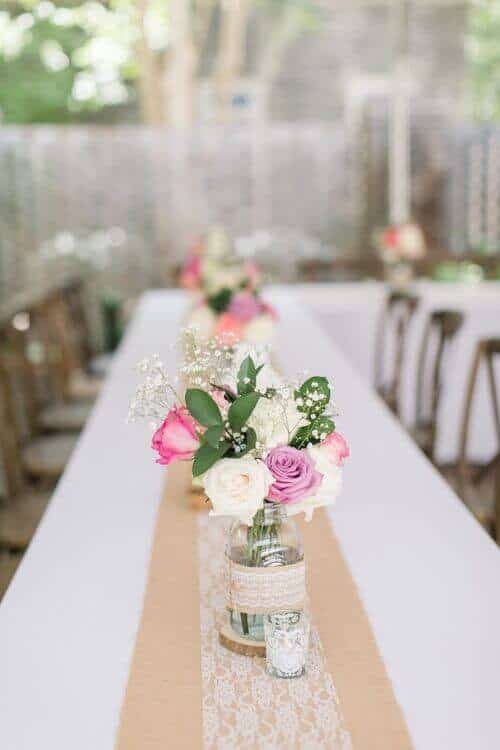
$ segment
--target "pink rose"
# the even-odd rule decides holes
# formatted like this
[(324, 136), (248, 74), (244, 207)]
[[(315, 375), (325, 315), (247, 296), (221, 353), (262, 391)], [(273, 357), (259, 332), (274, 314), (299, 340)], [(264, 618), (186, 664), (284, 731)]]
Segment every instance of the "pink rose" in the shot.
[(243, 323), (247, 323), (257, 316), (261, 311), (261, 304), (257, 298), (254, 295), (247, 292), (242, 292), (234, 295), (228, 308), (228, 313), (236, 318)]
[(323, 480), (323, 475), (315, 469), (315, 465), (308, 453), (288, 446), (278, 446), (270, 451), (264, 461), (274, 478), (268, 495), (269, 499), (285, 504), (299, 502), (302, 498), (314, 495)]
[(196, 422), (189, 413), (186, 407), (175, 407), (171, 410), (162, 424), (155, 432), (152, 439), (152, 448), (158, 452), (160, 457), (156, 463), (167, 465), (177, 460), (191, 460), (199, 446), (199, 441)]
[(382, 239), (383, 244), (389, 247), (393, 248), (397, 248), (400, 239), (398, 227), (390, 227), (383, 232)]
[(193, 290), (199, 287), (201, 278), (201, 258), (197, 255), (191, 255), (187, 260), (183, 267), (180, 278), (180, 284), (184, 289)]
[(215, 336), (222, 344), (233, 345), (239, 342), (243, 337), (243, 327), (241, 321), (235, 316), (229, 312), (225, 312), (219, 316), (217, 322), (215, 330)]
[(320, 447), (323, 447), (327, 449), (327, 454), (331, 462), (338, 466), (342, 466), (345, 459), (349, 457), (350, 453), (349, 447), (343, 436), (339, 432), (330, 433), (325, 440), (320, 443)]
[(278, 319), (278, 315), (275, 309), (269, 303), (265, 302), (261, 302), (261, 312), (264, 314), (268, 315), (271, 319), (275, 321)]

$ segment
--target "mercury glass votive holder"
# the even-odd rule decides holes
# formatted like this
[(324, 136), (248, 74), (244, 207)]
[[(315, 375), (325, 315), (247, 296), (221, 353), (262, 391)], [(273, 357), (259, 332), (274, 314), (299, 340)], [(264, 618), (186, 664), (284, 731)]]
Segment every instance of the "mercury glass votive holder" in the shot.
[(310, 622), (307, 613), (303, 611), (287, 611), (265, 615), (264, 620), (264, 626), (266, 649), (266, 660), (267, 672), (273, 676), (287, 679), (301, 677), (305, 672), (309, 638)]

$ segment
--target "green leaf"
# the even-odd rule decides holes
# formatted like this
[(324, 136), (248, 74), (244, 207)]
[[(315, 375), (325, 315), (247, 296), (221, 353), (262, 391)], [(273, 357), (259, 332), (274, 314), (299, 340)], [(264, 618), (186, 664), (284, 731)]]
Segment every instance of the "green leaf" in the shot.
[(245, 433), (245, 448), (235, 455), (239, 457), (243, 456), (251, 450), (255, 448), (256, 442), (256, 434), (254, 429), (249, 427)]
[(208, 469), (225, 455), (231, 446), (230, 442), (224, 441), (223, 443), (219, 443), (219, 447), (216, 449), (206, 443), (202, 444), (196, 452), (192, 468), (192, 477), (198, 477), (205, 473)]
[(242, 362), (238, 372), (237, 383), (238, 393), (241, 395), (247, 394), (256, 390), (256, 381), (257, 373), (253, 359), (248, 355)]
[(313, 376), (303, 383), (295, 394), (298, 410), (315, 418), (319, 417), (328, 405), (330, 401), (331, 393), (328, 381), (325, 377), (319, 376)]
[(190, 413), (195, 420), (205, 427), (209, 427), (222, 424), (222, 417), (219, 408), (216, 403), (208, 393), (200, 389), (188, 389), (186, 392), (186, 405)]
[(223, 288), (216, 294), (212, 296), (207, 298), (207, 303), (210, 308), (217, 314), (224, 312), (230, 304), (233, 294), (232, 290), (227, 288)]
[(210, 427), (206, 430), (202, 437), (202, 442), (207, 444), (214, 448), (218, 448), (223, 432), (224, 428), (222, 424)]
[(259, 393), (253, 392), (239, 396), (230, 406), (228, 412), (228, 418), (232, 429), (236, 432), (241, 432), (242, 428), (246, 423), (254, 409), (260, 397)]
[(293, 439), (292, 446), (299, 449), (308, 445), (309, 443), (316, 444), (322, 441), (328, 435), (335, 430), (335, 424), (331, 418), (325, 415), (318, 418), (309, 424), (299, 429)]

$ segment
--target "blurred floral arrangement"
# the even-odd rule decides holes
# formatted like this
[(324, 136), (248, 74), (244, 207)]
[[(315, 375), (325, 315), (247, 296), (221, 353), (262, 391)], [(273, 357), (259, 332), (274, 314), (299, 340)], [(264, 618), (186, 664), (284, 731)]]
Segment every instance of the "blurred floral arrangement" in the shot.
[(427, 249), (424, 235), (419, 225), (409, 222), (403, 224), (390, 226), (384, 229), (375, 231), (373, 239), (374, 243), (380, 258), (383, 262), (388, 264), (405, 263), (412, 263), (422, 259), (426, 256)]
[(256, 343), (266, 343), (271, 341), (274, 331), (276, 313), (270, 305), (261, 299), (260, 290), (262, 276), (259, 266), (251, 260), (241, 258), (236, 252), (232, 241), (225, 229), (216, 226), (208, 231), (204, 238), (193, 246), (179, 276), (182, 288), (195, 293), (195, 303), (190, 314), (189, 325), (196, 329), (201, 340), (207, 340), (213, 336), (223, 340), (229, 336), (231, 342), (243, 340)]
[(190, 353), (180, 371), (193, 386), (178, 392), (178, 379), (172, 381), (157, 355), (140, 363), (139, 370), (146, 376), (130, 405), (129, 419), (133, 421), (139, 417), (153, 418), (157, 426), (152, 439), (152, 448), (158, 455), (157, 463), (168, 465), (179, 460), (192, 461), (192, 476), (201, 483), (212, 506), (211, 515), (233, 516), (247, 523), (270, 502), (281, 504), (289, 516), (304, 512), (308, 521), (316, 508), (334, 503), (341, 489), (343, 461), (349, 456), (349, 448), (344, 438), (336, 432), (331, 409), (331, 385), (325, 377), (313, 376), (301, 383), (285, 382), (267, 362), (257, 364), (259, 355), (246, 354), (242, 360), (239, 349), (213, 341), (201, 346), (189, 331), (191, 346), (185, 347)]

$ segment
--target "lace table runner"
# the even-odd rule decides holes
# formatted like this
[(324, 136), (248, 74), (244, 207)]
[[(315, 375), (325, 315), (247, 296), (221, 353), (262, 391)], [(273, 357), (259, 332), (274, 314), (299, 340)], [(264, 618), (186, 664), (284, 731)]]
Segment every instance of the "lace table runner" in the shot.
[(207, 750), (234, 750), (240, 748), (285, 748), (301, 750), (351, 750), (352, 746), (349, 735), (343, 724), (337, 697), (332, 679), (326, 668), (320, 639), (314, 625), (311, 630), (311, 643), (306, 676), (299, 679), (283, 680), (270, 677), (265, 670), (265, 660), (237, 655), (222, 647), (217, 640), (226, 607), (223, 552), (225, 540), (225, 523), (219, 519), (210, 519), (207, 514), (200, 514), (199, 521), (200, 606), (204, 741)]
[(264, 671), (264, 660), (235, 655), (218, 644), (218, 627), (225, 608), (223, 581), (224, 525), (204, 512), (193, 511), (189, 497), (190, 480), (189, 465), (181, 464), (169, 467), (166, 488), (157, 519), (142, 616), (139, 625), (118, 731), (116, 750), (314, 750), (413, 750), (403, 717), (396, 700), (366, 614), (326, 513), (318, 511), (313, 522), (302, 527), (307, 563), (307, 580), (313, 626), (307, 676), (292, 681), (270, 678)]

